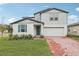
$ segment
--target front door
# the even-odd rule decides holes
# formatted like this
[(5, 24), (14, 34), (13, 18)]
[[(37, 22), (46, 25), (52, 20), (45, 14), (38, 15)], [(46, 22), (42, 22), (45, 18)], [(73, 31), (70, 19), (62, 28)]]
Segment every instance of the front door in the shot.
[(40, 27), (42, 26), (37, 25), (36, 28), (36, 35), (40, 35), (40, 29), (41, 31)]

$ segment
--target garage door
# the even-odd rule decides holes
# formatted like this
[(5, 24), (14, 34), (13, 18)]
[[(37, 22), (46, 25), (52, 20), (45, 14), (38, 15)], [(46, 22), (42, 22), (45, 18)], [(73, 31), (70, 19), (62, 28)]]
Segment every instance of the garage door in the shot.
[(62, 28), (59, 27), (55, 27), (57, 28), (53, 27), (55, 28), (51, 27), (52, 28), (48, 27), (50, 28), (45, 27), (44, 30), (44, 35), (47, 36), (64, 36), (64, 27), (60, 27)]

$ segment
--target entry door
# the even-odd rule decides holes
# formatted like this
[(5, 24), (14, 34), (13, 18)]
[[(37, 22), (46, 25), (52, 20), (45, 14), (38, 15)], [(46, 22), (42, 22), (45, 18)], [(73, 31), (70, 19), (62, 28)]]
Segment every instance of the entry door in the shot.
[(36, 26), (36, 35), (40, 35), (40, 26)]

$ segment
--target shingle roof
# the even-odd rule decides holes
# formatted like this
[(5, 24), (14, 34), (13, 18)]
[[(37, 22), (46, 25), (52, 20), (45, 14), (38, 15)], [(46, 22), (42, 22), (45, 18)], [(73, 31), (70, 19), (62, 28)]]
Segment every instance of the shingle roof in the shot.
[(52, 10), (56, 10), (66, 13), (67, 13), (69, 12), (61, 9), (55, 8), (49, 8), (35, 13), (34, 14), (42, 13)]
[(27, 20), (34, 21), (35, 22), (45, 24), (43, 22), (32, 19), (33, 18), (35, 17), (23, 17), (23, 18), (17, 21), (11, 23), (9, 24), (14, 24), (19, 22), (22, 21)]
[(70, 28), (70, 26), (74, 26), (79, 25), (79, 22), (75, 23), (68, 25)]

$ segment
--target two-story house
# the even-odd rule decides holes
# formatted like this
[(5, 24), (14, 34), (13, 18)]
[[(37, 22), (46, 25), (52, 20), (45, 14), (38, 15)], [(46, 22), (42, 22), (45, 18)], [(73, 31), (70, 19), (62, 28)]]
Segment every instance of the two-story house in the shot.
[(20, 35), (24, 34), (22, 35), (26, 34), (37, 35), (52, 36), (66, 36), (67, 34), (67, 24), (68, 12), (60, 9), (54, 8), (50, 8), (34, 13), (34, 17), (24, 17), (18, 21), (16, 21), (12, 23), (11, 24), (12, 28), (13, 26), (13, 35)]

